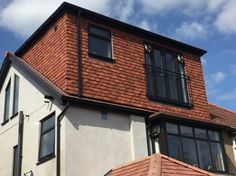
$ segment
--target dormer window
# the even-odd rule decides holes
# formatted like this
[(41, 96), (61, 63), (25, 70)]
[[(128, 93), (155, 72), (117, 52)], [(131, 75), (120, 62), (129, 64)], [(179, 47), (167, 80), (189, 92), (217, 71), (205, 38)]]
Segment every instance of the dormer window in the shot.
[(90, 56), (102, 59), (108, 59), (108, 60), (112, 59), (112, 54), (111, 37), (111, 33), (109, 30), (99, 27), (91, 25), (90, 24), (88, 31), (89, 35), (88, 44), (89, 54)]
[(150, 99), (168, 103), (186, 106), (190, 107), (191, 106), (189, 98), (188, 90), (187, 85), (188, 78), (185, 74), (184, 67), (184, 60), (182, 55), (178, 53), (168, 50), (160, 48), (148, 47), (144, 48), (149, 48), (145, 53), (145, 63), (148, 85), (148, 95)]

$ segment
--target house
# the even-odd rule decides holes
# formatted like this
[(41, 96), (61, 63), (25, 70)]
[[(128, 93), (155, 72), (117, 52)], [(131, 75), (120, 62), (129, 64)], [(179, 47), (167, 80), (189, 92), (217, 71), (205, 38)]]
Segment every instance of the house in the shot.
[[(63, 3), (15, 53), (7, 52), (0, 74), (0, 111), (2, 119), (0, 130), (0, 156), (5, 159), (0, 160), (0, 175), (40, 175), (44, 176), (61, 175), (84, 175), (89, 176), (104, 175), (113, 168), (125, 163), (141, 159), (155, 153), (161, 153), (162, 158), (166, 159), (166, 155), (175, 159), (169, 159), (174, 162), (178, 160), (192, 165), (190, 170), (198, 171), (202, 173), (212, 173), (228, 175), (235, 173), (235, 165), (232, 142), (236, 126), (233, 126), (225, 121), (212, 118), (213, 111), (209, 110), (200, 58), (206, 51), (121, 22), (68, 3)], [(224, 112), (216, 116), (224, 119)]]

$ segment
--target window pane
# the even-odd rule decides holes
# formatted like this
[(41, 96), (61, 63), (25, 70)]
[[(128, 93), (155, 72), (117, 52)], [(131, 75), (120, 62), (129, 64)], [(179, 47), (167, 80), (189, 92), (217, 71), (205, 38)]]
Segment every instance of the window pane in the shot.
[(195, 143), (193, 139), (183, 138), (182, 137), (183, 148), (183, 152), (184, 160), (185, 162), (195, 166), (198, 166), (197, 156)]
[(212, 157), (213, 161), (213, 164), (216, 170), (221, 171), (225, 171), (225, 169), (223, 159), (222, 150), (220, 145), (221, 144), (212, 142), (210, 143), (211, 147), (212, 156), (213, 158)]
[(54, 143), (55, 131), (54, 129), (45, 134), (41, 136), (41, 144), (40, 159), (44, 157), (54, 153)]
[(219, 133), (216, 131), (214, 131), (208, 130), (209, 138), (211, 140), (219, 141)]
[(188, 136), (192, 137), (193, 136), (193, 132), (192, 127), (184, 126), (180, 126), (180, 130), (182, 135), (184, 136)]
[(17, 113), (18, 112), (18, 108), (19, 96), (19, 78), (16, 74), (14, 80), (14, 94), (13, 109), (13, 115)]
[(55, 120), (54, 116), (52, 117), (51, 117), (48, 119), (42, 122), (42, 132), (44, 132), (49, 129), (54, 128), (55, 124)]
[(5, 90), (5, 102), (4, 117), (4, 121), (5, 121), (9, 118), (10, 112), (10, 94), (11, 80), (10, 80)]
[(175, 124), (170, 123), (166, 123), (166, 127), (167, 133), (176, 134), (178, 134), (178, 126)]
[(18, 146), (16, 146), (14, 147), (13, 156), (14, 154), (13, 159), (13, 176), (17, 176), (18, 164)]
[(157, 89), (157, 95), (160, 97), (166, 98), (166, 92), (165, 88), (166, 90), (165, 85), (166, 87), (165, 82), (163, 71), (159, 70), (158, 73), (156, 70), (156, 76), (157, 80), (156, 81), (157, 87), (156, 85)]
[(166, 58), (166, 69), (171, 72), (175, 72), (175, 59), (172, 54), (168, 53), (165, 54)]
[(154, 49), (153, 52), (154, 58), (153, 62), (155, 63), (153, 63), (155, 67), (158, 67), (156, 68), (162, 69), (163, 68), (161, 54), (160, 50)]
[(176, 74), (171, 73), (168, 73), (169, 86), (170, 94), (170, 98), (174, 100), (179, 100), (178, 91), (177, 87), (178, 81), (175, 75)]
[(167, 138), (168, 146), (168, 150), (169, 156), (179, 160), (182, 160), (182, 158), (181, 146), (180, 142), (179, 137), (168, 135)]
[(104, 30), (99, 28), (90, 26), (89, 29), (89, 33), (102, 37), (109, 39), (110, 39), (110, 32), (108, 30)]
[(207, 134), (206, 130), (197, 128), (195, 128), (195, 133), (197, 138), (207, 139)]
[(104, 40), (91, 36), (89, 36), (89, 53), (108, 58), (111, 58), (111, 42), (109, 41)]
[(209, 147), (209, 146), (208, 142), (197, 140), (197, 144), (198, 152), (199, 157), (200, 167), (204, 169), (211, 170), (213, 169), (212, 165), (210, 152)]

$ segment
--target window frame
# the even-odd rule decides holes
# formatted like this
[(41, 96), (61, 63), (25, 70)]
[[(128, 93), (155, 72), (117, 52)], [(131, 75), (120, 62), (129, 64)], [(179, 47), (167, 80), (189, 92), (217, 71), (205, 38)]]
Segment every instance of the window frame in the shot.
[[(5, 93), (4, 108), (3, 121), (2, 125), (6, 124), (9, 120), (10, 118), (10, 112), (11, 114), (10, 110), (11, 94), (11, 78), (10, 78), (5, 89)], [(9, 95), (8, 100), (9, 98), (8, 103), (8, 118), (6, 115), (7, 111), (6, 107), (7, 101), (7, 91), (9, 91)]]
[[(146, 69), (147, 90), (147, 95), (149, 99), (149, 100), (156, 101), (168, 104), (189, 108), (193, 107), (193, 105), (190, 98), (190, 91), (189, 86), (187, 81), (191, 79), (186, 75), (185, 67), (185, 63), (184, 62), (180, 63), (177, 58), (179, 54), (180, 55), (182, 56), (183, 54), (177, 51), (171, 50), (172, 49), (162, 47), (154, 44), (150, 44), (151, 48), (150, 52), (146, 51), (144, 51), (144, 61)], [(159, 96), (158, 95), (158, 88), (157, 90), (158, 83), (154, 83), (154, 94), (150, 93), (150, 80), (149, 76), (147, 72), (147, 69), (155, 69), (154, 58), (154, 50), (156, 50), (160, 51), (160, 55), (163, 68), (157, 68), (159, 69), (163, 72), (164, 85), (166, 94), (165, 97)], [(182, 77), (178, 78), (177, 82), (179, 83), (177, 84), (175, 83), (177, 87), (177, 92), (178, 100), (175, 100), (171, 98), (170, 91), (169, 80), (168, 76), (170, 71), (173, 75), (181, 75)], [(166, 58), (165, 54), (171, 54), (174, 59), (174, 67), (175, 71), (173, 72), (168, 70), (167, 67)], [(184, 91), (182, 87), (180, 87), (181, 85), (181, 80), (183, 76), (184, 80), (184, 83), (187, 102), (184, 102)], [(183, 74), (180, 73), (179, 64), (183, 64)], [(147, 64), (147, 53), (149, 56), (151, 61), (150, 65)], [(152, 78), (151, 77), (152, 81), (157, 79), (156, 72)], [(146, 44), (145, 42), (144, 45)]]
[[(88, 53), (90, 57), (100, 59), (106, 61), (114, 62), (113, 55), (112, 38), (112, 34), (111, 30), (97, 25), (92, 24), (88, 24), (88, 29), (87, 27), (88, 35)], [(92, 53), (91, 51), (90, 53), (90, 39), (89, 41), (90, 36), (91, 36), (100, 40), (107, 41), (105, 42), (110, 42), (111, 56), (112, 57), (107, 57)], [(108, 38), (97, 35), (90, 32), (90, 28), (96, 28), (100, 30), (108, 32), (109, 36), (109, 40)]]
[[(169, 156), (168, 142), (167, 137), (169, 135), (175, 136), (179, 138), (181, 145), (181, 149), (183, 161), (184, 163), (183, 147), (183, 143), (182, 139), (185, 138), (189, 139), (193, 139), (193, 140), (195, 144), (195, 148), (197, 157), (198, 166), (200, 169), (199, 155), (198, 153), (197, 140), (204, 141), (206, 141), (209, 146), (210, 156), (211, 154), (211, 160), (213, 167), (213, 169), (206, 170), (208, 171), (216, 173), (224, 173), (222, 174), (229, 173), (229, 171), (228, 164), (226, 158), (226, 154), (223, 140), (223, 136), (222, 131), (217, 128), (215, 128), (211, 126), (206, 125), (194, 124), (190, 122), (179, 122), (175, 120), (170, 120), (164, 121), (154, 120), (151, 124), (151, 128), (153, 128), (153, 126), (159, 125), (161, 133), (159, 134), (160, 140), (160, 147), (161, 151), (160, 152)], [(211, 143), (216, 143), (220, 144), (222, 155), (223, 161), (224, 171), (216, 170), (214, 165), (212, 161), (213, 159), (212, 154)], [(178, 129), (178, 134), (170, 134), (167, 132), (166, 123), (171, 123), (177, 125)], [(195, 134), (195, 128), (199, 128), (204, 129), (207, 131), (207, 139), (197, 138)], [(180, 126), (187, 126), (192, 128), (193, 136), (193, 137), (182, 135), (180, 130)], [(217, 131), (219, 135), (219, 141), (214, 140), (210, 140), (209, 137), (208, 131), (212, 131)], [(153, 142), (152, 131), (151, 130), (150, 137), (153, 144)], [(153, 148), (153, 153), (155, 153), (155, 148)], [(154, 147), (154, 145), (151, 146)]]
[[(37, 165), (38, 165), (47, 161), (55, 157), (55, 141), (56, 143), (55, 139), (56, 131), (55, 111), (53, 112), (41, 120), (40, 121), (40, 137), (39, 146), (38, 161)], [(42, 157), (41, 158), (42, 142), (42, 136), (52, 131), (53, 129), (54, 131), (53, 148), (53, 152)], [(54, 118), (55, 124), (54, 122), (54, 127), (52, 127), (43, 132), (42, 133), (43, 129), (43, 123), (51, 118)]]

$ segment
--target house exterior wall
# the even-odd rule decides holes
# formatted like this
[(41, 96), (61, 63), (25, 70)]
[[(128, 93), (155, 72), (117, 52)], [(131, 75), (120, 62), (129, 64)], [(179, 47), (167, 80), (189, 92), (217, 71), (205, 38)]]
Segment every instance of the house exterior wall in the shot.
[[(148, 41), (152, 43), (183, 53), (185, 60), (186, 73), (191, 79), (191, 85), (194, 107), (190, 109), (178, 107), (157, 102), (150, 101), (147, 96), (146, 76), (144, 66), (144, 55), (143, 42), (147, 40), (131, 33), (122, 31), (108, 25), (102, 25), (106, 28), (111, 30), (112, 36), (113, 58), (115, 62), (107, 62), (94, 58), (90, 58), (88, 54), (88, 23), (97, 24), (93, 21), (89, 20), (82, 16), (80, 18), (79, 25), (77, 22), (77, 16), (68, 12), (58, 19), (34, 45), (25, 52), (22, 56), (29, 63), (60, 88), (70, 94), (77, 95), (81, 87), (81, 95), (84, 97), (115, 103), (136, 107), (159, 111), (159, 110), (167, 112), (177, 113), (194, 118), (208, 118), (209, 116), (207, 105), (206, 93), (201, 64), (199, 56), (182, 51), (169, 46), (162, 45), (156, 41)], [(77, 25), (80, 26), (79, 40), (77, 33)], [(80, 74), (81, 80), (78, 76), (78, 69), (82, 69)], [(81, 66), (78, 62), (78, 57), (81, 57)], [(79, 44), (80, 51), (78, 52), (77, 44)], [(96, 25), (101, 26), (101, 24)]]
[[(16, 65), (12, 65), (6, 77), (2, 90), (0, 94), (0, 116), (2, 122), (3, 116), (4, 100), (5, 98), (4, 91), (7, 84), (10, 78), (13, 79), (15, 73), (20, 77), (19, 90), (19, 111), (23, 111), (24, 115), (24, 127), (22, 161), (22, 175), (29, 171), (33, 171), (34, 175), (50, 176), (55, 175), (56, 169), (56, 160), (55, 158), (37, 166), (38, 160), (39, 149), (40, 131), (40, 120), (55, 111), (56, 115), (57, 115), (61, 112), (60, 107), (51, 102), (49, 103), (45, 103), (44, 95), (48, 94), (41, 87), (36, 84), (37, 80), (32, 80), (19, 69)], [(18, 141), (18, 128), (19, 116), (15, 116), (12, 120), (0, 127), (0, 154), (1, 158), (0, 163), (0, 175), (4, 176), (8, 176), (12, 175), (13, 169), (13, 147), (17, 145)], [(13, 80), (11, 83), (11, 100), (12, 100), (13, 86)], [(12, 101), (11, 101), (10, 105), (10, 109), (12, 109)]]
[(227, 131), (223, 131), (223, 138), (226, 155), (226, 158), (229, 169), (229, 172), (234, 174), (235, 176), (236, 174), (236, 164), (234, 156), (233, 147), (233, 139), (232, 141), (233, 137), (231, 135), (230, 137)]
[(118, 165), (147, 156), (147, 145), (146, 138), (145, 121), (143, 117), (136, 116), (117, 113), (118, 112), (107, 112), (107, 119), (101, 119), (101, 110), (97, 110), (74, 107), (68, 110), (65, 117), (65, 156), (65, 175), (75, 175), (98, 176), (106, 174), (110, 169)]

